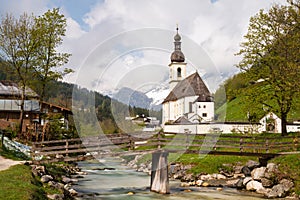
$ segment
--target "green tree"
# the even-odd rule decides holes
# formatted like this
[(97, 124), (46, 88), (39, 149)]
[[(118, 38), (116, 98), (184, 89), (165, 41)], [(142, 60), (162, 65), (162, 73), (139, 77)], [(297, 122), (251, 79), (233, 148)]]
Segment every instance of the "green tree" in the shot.
[(50, 81), (55, 80), (62, 79), (64, 75), (65, 75), (74, 71), (65, 67), (64, 70), (59, 69), (68, 62), (68, 58), (72, 55), (71, 54), (58, 52), (57, 48), (62, 44), (63, 40), (63, 36), (65, 36), (66, 28), (66, 19), (64, 15), (60, 14), (58, 8), (54, 8), (53, 10), (49, 10), (41, 16), (35, 18), (36, 28), (39, 34), (38, 40), (39, 44), (37, 50), (38, 54), (37, 54), (34, 67), (36, 71), (38, 79), (37, 80), (39, 84), (37, 84), (40, 88), (40, 101), (44, 100), (47, 85)]
[(4, 18), (3, 16), (0, 26), (0, 48), (1, 58), (9, 64), (10, 68), (10, 72), (16, 77), (21, 89), (21, 95), (20, 106), (21, 110), (20, 114), (19, 123), (20, 123), (19, 130), (20, 134), (22, 131), (23, 122), (24, 116), (24, 104), (26, 96), (25, 91), (29, 84), (32, 79), (33, 71), (33, 64), (36, 54), (36, 50), (38, 45), (38, 41), (36, 38), (38, 37), (38, 33), (35, 27), (34, 18), (32, 15), (28, 15), (25, 13), (17, 19), (11, 15), (7, 14)]
[(300, 86), (299, 78), (300, 78), (299, 66), (300, 44), (300, 12), (299, 10), (300, 0), (289, 0), (287, 5), (274, 5), (267, 11), (262, 10), (257, 14), (251, 18), (247, 34), (244, 36), (246, 41), (241, 44), (241, 49), (237, 54), (243, 57), (238, 66), (241, 70), (246, 71), (247, 76), (249, 82), (255, 83), (251, 90), (248, 90), (256, 102), (268, 107), (273, 111), (279, 114), (282, 121), (282, 135), (286, 135), (287, 131), (286, 127), (287, 121), (287, 116), (297, 96), (299, 96)]

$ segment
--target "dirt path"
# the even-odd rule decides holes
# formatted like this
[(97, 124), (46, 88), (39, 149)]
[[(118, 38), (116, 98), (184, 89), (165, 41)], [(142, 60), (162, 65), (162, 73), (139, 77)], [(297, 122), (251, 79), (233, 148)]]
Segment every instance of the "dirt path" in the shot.
[(0, 171), (8, 169), (9, 167), (15, 165), (20, 164), (24, 164), (24, 161), (16, 161), (9, 159), (3, 158), (5, 157), (0, 156)]

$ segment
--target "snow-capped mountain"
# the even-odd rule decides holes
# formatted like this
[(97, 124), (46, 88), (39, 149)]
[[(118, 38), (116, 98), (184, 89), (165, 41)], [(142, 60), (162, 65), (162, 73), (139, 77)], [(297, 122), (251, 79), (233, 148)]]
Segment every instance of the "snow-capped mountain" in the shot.
[(145, 93), (146, 96), (147, 94), (147, 97), (153, 99), (150, 105), (153, 110), (160, 110), (162, 108), (162, 104), (161, 104), (165, 98), (166, 98), (169, 93), (169, 89), (167, 85), (162, 85), (159, 87), (157, 87)]
[(161, 104), (166, 96), (168, 95), (169, 91), (168, 86), (164, 85), (160, 86), (152, 89), (144, 93), (139, 91), (137, 91), (127, 87), (124, 87), (113, 93), (111, 92), (109, 95), (110, 97), (119, 101), (127, 105), (143, 108), (145, 108), (150, 110), (154, 110), (158, 111), (161, 110), (162, 106)]

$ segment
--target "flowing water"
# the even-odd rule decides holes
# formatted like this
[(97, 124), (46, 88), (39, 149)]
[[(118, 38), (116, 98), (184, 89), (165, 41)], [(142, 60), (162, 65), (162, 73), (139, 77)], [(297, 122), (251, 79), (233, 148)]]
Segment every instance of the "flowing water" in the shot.
[(180, 181), (170, 181), (171, 194), (167, 195), (158, 194), (150, 191), (149, 189), (150, 183), (150, 176), (144, 173), (138, 172), (125, 166), (121, 161), (121, 159), (115, 158), (104, 159), (106, 160), (100, 160), (100, 162), (92, 161), (79, 162), (78, 165), (89, 175), (86, 175), (82, 178), (80, 178), (78, 183), (73, 188), (83, 195), (77, 199), (96, 199), (115, 200), (120, 199), (127, 200), (147, 200), (151, 199), (158, 200), (167, 200), (196, 199), (211, 200), (216, 199), (233, 200), (256, 200), (263, 199), (252, 193), (245, 193), (229, 188), (225, 188), (221, 191), (217, 191), (216, 188), (190, 187), (192, 188), (180, 188)]

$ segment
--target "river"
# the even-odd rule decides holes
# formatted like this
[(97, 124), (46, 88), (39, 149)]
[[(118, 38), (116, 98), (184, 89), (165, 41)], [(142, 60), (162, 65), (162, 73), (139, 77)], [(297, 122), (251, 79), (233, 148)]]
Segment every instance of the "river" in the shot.
[(179, 181), (170, 181), (171, 194), (167, 195), (163, 195), (152, 192), (149, 191), (150, 181), (150, 177), (146, 174), (136, 171), (125, 166), (119, 158), (106, 158), (99, 161), (86, 161), (77, 163), (83, 171), (89, 173), (82, 178), (79, 178), (78, 183), (72, 187), (79, 192), (82, 196), (78, 197), (79, 200), (84, 199), (115, 200), (120, 199), (127, 200), (146, 200), (150, 199), (159, 200), (170, 200), (195, 199), (212, 200), (216, 199), (233, 200), (255, 200), (264, 199), (252, 193), (247, 193), (230, 188), (223, 188), (221, 192), (215, 189), (217, 188), (192, 187), (188, 188), (182, 188)]

